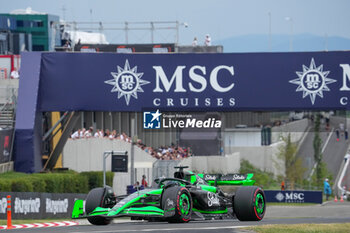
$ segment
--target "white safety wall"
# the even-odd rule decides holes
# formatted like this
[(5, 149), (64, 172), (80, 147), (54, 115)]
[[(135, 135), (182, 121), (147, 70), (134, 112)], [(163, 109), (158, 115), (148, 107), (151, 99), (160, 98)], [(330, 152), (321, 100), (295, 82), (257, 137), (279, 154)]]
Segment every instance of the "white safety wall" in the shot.
[(246, 129), (231, 129), (225, 130), (224, 135), (224, 145), (229, 148), (231, 147), (240, 146), (261, 146), (261, 129), (259, 128), (248, 128)]
[[(116, 139), (112, 140), (105, 138), (90, 138), (88, 139), (76, 139), (78, 140), (69, 139), (66, 144), (63, 151), (63, 166), (78, 172), (87, 171), (103, 171), (103, 153), (106, 151), (128, 151), (129, 158), (128, 159), (128, 173), (115, 173), (113, 184), (114, 191), (119, 195), (126, 194), (126, 186), (131, 184), (130, 179), (130, 169), (131, 165), (130, 163), (131, 143)], [(134, 155), (136, 180), (141, 182), (143, 173), (147, 176), (147, 182), (151, 185), (152, 170), (152, 166), (155, 159), (150, 155), (136, 146), (134, 146)], [(106, 167), (107, 171), (111, 171), (111, 158), (109, 157), (106, 161)]]

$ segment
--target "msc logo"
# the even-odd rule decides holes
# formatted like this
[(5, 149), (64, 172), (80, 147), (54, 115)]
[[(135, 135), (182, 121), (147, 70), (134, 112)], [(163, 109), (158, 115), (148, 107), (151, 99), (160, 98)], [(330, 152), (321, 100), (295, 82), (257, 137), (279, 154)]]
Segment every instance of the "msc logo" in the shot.
[(122, 76), (121, 76), (118, 81), (118, 85), (120, 86), (122, 90), (127, 91), (131, 91), (136, 88), (135, 82), (136, 84), (136, 79), (133, 75), (129, 74), (130, 75), (126, 74)]
[(304, 193), (300, 192), (301, 193), (295, 192), (285, 192), (285, 194), (281, 193), (283, 192), (278, 192), (275, 197), (279, 202), (283, 202), (281, 201), (285, 200), (285, 202), (289, 202), (300, 203), (304, 202)]
[(304, 82), (305, 82), (304, 84), (308, 90), (315, 90), (319, 89), (321, 81), (320, 76), (316, 73), (310, 73), (306, 75), (306, 78), (304, 78)]
[(144, 112), (143, 115), (143, 121), (144, 129), (160, 129), (161, 127), (161, 123), (160, 116), (163, 114), (159, 113), (159, 110), (155, 111), (157, 112)]
[(279, 192), (280, 193), (277, 193), (275, 197), (279, 202), (283, 201), (284, 197), (283, 193)]
[(143, 73), (138, 73), (137, 70), (137, 66), (136, 66), (131, 69), (128, 60), (126, 60), (124, 67), (124, 69), (117, 65), (117, 71), (119, 72), (111, 72), (113, 79), (105, 81), (106, 84), (109, 84), (113, 86), (111, 92), (117, 92), (118, 94), (118, 99), (119, 99), (124, 96), (125, 98), (126, 104), (129, 105), (131, 95), (132, 96), (136, 99), (138, 98), (137, 92), (141, 92), (145, 92), (144, 91), (141, 86), (150, 83), (149, 81), (143, 80), (141, 78), (143, 75)]
[(328, 78), (327, 77), (330, 71), (323, 71), (323, 65), (316, 67), (315, 62), (313, 57), (309, 67), (303, 65), (303, 71), (301, 72), (297, 71), (298, 78), (289, 81), (290, 83), (298, 85), (296, 92), (303, 91), (303, 98), (310, 96), (311, 102), (313, 106), (315, 102), (316, 96), (323, 98), (323, 91), (330, 91), (329, 87), (326, 85), (336, 82), (336, 80)]

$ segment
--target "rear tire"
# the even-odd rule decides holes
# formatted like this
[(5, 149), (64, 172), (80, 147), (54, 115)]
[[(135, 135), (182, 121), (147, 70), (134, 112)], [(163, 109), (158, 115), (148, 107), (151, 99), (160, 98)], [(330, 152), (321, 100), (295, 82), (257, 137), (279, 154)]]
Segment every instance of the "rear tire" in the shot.
[(241, 221), (259, 221), (263, 219), (265, 213), (266, 207), (266, 201), (265, 196), (263, 191), (260, 187), (254, 186), (241, 186), (237, 191), (234, 197), (233, 204), (233, 209), (237, 218)]
[(191, 218), (192, 210), (192, 200), (191, 195), (187, 188), (180, 186), (173, 186), (175, 187), (170, 187), (164, 190), (164, 192), (162, 196), (162, 206), (165, 206), (168, 199), (173, 200), (175, 205), (174, 208), (175, 208), (175, 212), (174, 216), (168, 218), (167, 221), (171, 223), (180, 223), (189, 222)]
[[(90, 214), (96, 207), (102, 207), (103, 203), (104, 194), (105, 190), (104, 188), (94, 188), (96, 189), (92, 189), (88, 194), (85, 205), (85, 212), (86, 214)], [(106, 225), (110, 224), (112, 220), (101, 216), (90, 216), (87, 218), (90, 223), (94, 225)]]

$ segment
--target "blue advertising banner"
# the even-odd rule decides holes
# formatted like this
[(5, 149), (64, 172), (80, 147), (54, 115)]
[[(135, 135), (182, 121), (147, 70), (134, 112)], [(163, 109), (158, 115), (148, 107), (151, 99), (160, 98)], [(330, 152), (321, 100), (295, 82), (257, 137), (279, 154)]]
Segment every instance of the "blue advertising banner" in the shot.
[(318, 203), (322, 204), (322, 191), (294, 191), (288, 190), (284, 191), (272, 190), (264, 190), (265, 195), (266, 199), (267, 202), (288, 203)]
[(307, 52), (303, 53), (259, 53), (237, 54), (137, 54), (91, 53), (42, 53), (42, 59), (40, 77), (40, 93), (39, 110), (46, 111), (140, 111), (145, 108), (155, 109), (184, 111), (191, 110), (197, 111), (278, 110), (287, 110), (306, 109), (310, 110), (343, 109), (350, 109), (350, 52)]
[(191, 111), (269, 111), (324, 110), (350, 109), (350, 51), (333, 52), (264, 53), (208, 54), (127, 54), (105, 53), (49, 53), (30, 52), (22, 53), (22, 60), (16, 120), (14, 158), (16, 171), (29, 172), (37, 172), (42, 169), (41, 150), (42, 146), (41, 111), (123, 111), (152, 112), (157, 110), (182, 112)]

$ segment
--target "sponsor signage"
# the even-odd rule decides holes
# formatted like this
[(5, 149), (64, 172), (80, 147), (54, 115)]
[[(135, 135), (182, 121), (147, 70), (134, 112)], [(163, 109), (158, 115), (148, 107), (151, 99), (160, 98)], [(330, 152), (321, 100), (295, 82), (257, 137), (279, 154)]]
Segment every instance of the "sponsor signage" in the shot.
[(42, 170), (40, 149), (41, 141), (40, 112), (61, 111), (88, 111), (143, 112), (147, 109), (151, 111), (172, 112), (271, 111), (320, 110), (350, 110), (350, 51), (318, 52), (262, 53), (148, 53), (98, 53), (96, 49), (94, 53), (56, 53), (24, 52), (21, 57), (22, 61), (17, 111), (16, 128), (15, 146), (16, 170), (24, 172), (33, 172)]
[(112, 154), (111, 159), (112, 160), (111, 165), (111, 171), (114, 172), (128, 172), (128, 155), (120, 155)]
[[(142, 111), (146, 109), (165, 111), (205, 111), (269, 110), (322, 109), (350, 109), (350, 52), (307, 52), (303, 53), (261, 53), (239, 54), (157, 54), (73, 53), (43, 53), (41, 75), (40, 88), (41, 98), (39, 102), (41, 111), (71, 111), (75, 110), (88, 111)], [(169, 121), (165, 123), (170, 126), (174, 123)], [(155, 129), (160, 124), (154, 124)]]
[(11, 144), (12, 140), (13, 129), (3, 129), (5, 130), (0, 130), (0, 163), (5, 163), (10, 161)]
[(24, 192), (0, 192), (0, 219), (6, 219), (6, 213), (7, 207), (6, 196), (11, 194), (12, 210), (12, 219), (32, 219), (55, 218), (70, 218), (73, 208), (75, 199), (85, 199), (87, 194), (58, 194), (46, 193)]
[(272, 190), (264, 190), (265, 195), (267, 203), (268, 202), (289, 203), (322, 203), (322, 191), (294, 191), (288, 190), (284, 191)]
[(246, 179), (247, 177), (246, 175), (242, 174), (228, 174), (224, 175), (220, 174), (204, 174), (203, 177), (204, 180), (209, 181), (241, 181)]

